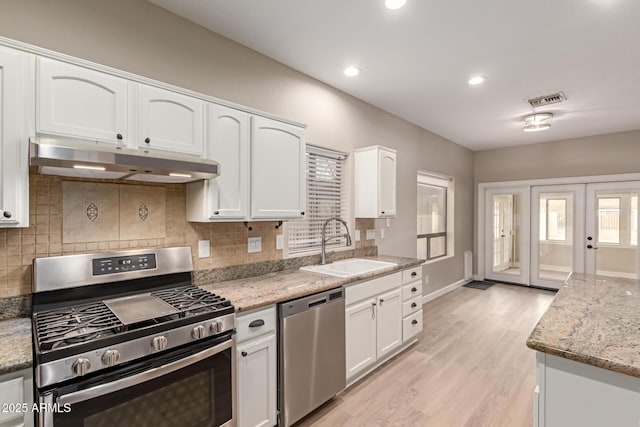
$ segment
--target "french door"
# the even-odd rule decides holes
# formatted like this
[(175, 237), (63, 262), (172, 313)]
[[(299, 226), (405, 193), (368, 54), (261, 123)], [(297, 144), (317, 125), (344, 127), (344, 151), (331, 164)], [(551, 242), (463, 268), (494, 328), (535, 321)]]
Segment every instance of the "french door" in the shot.
[(529, 278), (529, 203), (529, 187), (513, 187), (511, 188), (488, 189), (485, 194), (485, 218), (486, 222), (485, 243), (485, 277), (493, 280), (524, 284), (528, 284)]

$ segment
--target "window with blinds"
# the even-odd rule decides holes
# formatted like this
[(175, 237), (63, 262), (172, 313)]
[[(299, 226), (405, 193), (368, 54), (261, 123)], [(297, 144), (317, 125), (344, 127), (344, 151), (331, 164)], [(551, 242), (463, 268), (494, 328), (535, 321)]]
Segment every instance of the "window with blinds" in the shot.
[[(290, 221), (287, 226), (288, 234), (288, 252), (291, 254), (319, 250), (321, 246), (322, 225), (327, 219), (335, 217), (347, 220), (348, 212), (347, 188), (345, 173), (345, 166), (346, 154), (318, 147), (307, 145), (307, 205), (305, 219)], [(346, 232), (338, 222), (331, 222), (327, 228), (326, 234), (327, 238), (342, 235)], [(333, 248), (347, 245), (344, 236), (327, 241), (327, 248)]]

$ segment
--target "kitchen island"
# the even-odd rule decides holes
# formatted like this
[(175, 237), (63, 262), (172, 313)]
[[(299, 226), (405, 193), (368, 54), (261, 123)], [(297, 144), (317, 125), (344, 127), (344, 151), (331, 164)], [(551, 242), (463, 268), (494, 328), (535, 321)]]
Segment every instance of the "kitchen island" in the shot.
[(640, 426), (640, 280), (629, 279), (573, 273), (559, 291), (550, 307), (540, 320), (527, 340), (527, 346), (537, 351), (537, 385), (534, 394), (534, 426), (544, 427), (565, 426)]

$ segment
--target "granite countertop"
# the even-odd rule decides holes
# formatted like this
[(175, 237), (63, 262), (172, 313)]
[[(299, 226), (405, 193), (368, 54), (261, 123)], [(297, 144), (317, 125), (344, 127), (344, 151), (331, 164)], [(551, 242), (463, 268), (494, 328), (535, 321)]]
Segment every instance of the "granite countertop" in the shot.
[(201, 287), (224, 297), (230, 300), (238, 313), (309, 295), (326, 290), (350, 284), (355, 282), (380, 276), (422, 264), (424, 261), (418, 259), (380, 255), (376, 256), (358, 257), (362, 258), (396, 263), (398, 265), (374, 272), (349, 278), (341, 278), (310, 272), (298, 270), (290, 270), (267, 274), (260, 276), (209, 284), (200, 284)]
[(535, 350), (628, 375), (640, 378), (640, 280), (619, 278), (573, 273), (557, 294), (550, 307), (540, 320), (527, 340), (527, 346)]
[(32, 367), (32, 344), (31, 321), (29, 318), (14, 318), (0, 321), (0, 353), (0, 375), (19, 370)]

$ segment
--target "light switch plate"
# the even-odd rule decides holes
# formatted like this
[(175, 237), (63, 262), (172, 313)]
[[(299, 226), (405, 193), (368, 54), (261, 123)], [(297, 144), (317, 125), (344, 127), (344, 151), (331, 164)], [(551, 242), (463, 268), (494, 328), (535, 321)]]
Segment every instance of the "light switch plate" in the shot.
[(361, 235), (360, 230), (355, 230), (355, 240), (356, 242), (361, 240)]
[(284, 241), (283, 234), (278, 234), (280, 235), (276, 235), (276, 250), (282, 250), (284, 245)]
[(374, 240), (376, 236), (376, 232), (375, 229), (369, 229), (371, 230), (366, 230), (366, 240)]
[(208, 240), (199, 240), (198, 243), (198, 258), (209, 258), (210, 256), (210, 241)]
[(261, 237), (251, 237), (249, 238), (248, 239), (248, 253), (257, 253), (262, 251), (261, 246)]

